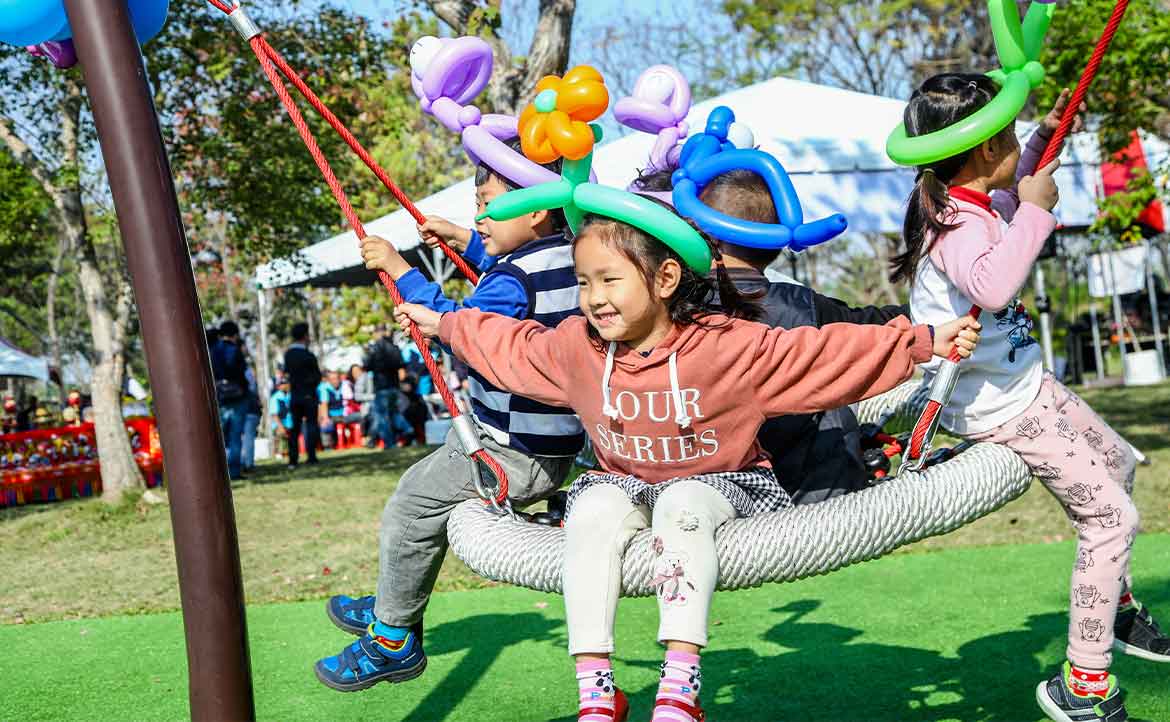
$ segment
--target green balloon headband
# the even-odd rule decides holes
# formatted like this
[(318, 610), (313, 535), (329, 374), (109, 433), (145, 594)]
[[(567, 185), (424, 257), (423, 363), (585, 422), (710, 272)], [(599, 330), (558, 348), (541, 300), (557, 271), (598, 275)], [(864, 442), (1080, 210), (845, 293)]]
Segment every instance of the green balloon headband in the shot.
[(927, 165), (959, 154), (977, 146), (1007, 128), (1025, 106), (1031, 89), (1039, 85), (1044, 77), (1044, 68), (1038, 61), (1044, 37), (1051, 21), (1055, 5), (1050, 1), (1032, 0), (1022, 24), (1014, 0), (989, 0), (988, 5), (994, 43), (1002, 68), (986, 74), (1001, 87), (993, 100), (973, 114), (949, 127), (920, 136), (909, 137), (903, 122), (889, 136), (886, 147), (887, 155), (898, 164), (909, 166)]
[[(563, 209), (570, 229), (575, 232), (579, 229), (586, 214), (595, 214), (623, 222), (638, 228), (664, 243), (678, 254), (691, 269), (704, 276), (710, 272), (712, 257), (708, 242), (689, 223), (670, 210), (645, 197), (611, 187), (588, 182), (592, 156), (592, 152), (580, 160), (563, 159), (562, 177), (558, 180), (508, 192), (492, 200), (478, 219), (507, 220), (540, 210)], [(600, 126), (592, 125), (595, 141), (601, 138)]]

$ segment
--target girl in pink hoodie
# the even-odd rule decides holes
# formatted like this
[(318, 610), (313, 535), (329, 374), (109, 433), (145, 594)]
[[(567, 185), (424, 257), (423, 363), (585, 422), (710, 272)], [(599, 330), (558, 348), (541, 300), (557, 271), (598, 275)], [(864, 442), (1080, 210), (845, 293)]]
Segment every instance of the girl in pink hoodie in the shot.
[[(823, 328), (775, 329), (743, 319), (755, 310), (727, 281), (716, 251), (721, 306), (714, 306), (715, 285), (707, 278), (713, 252), (708, 242), (664, 207), (641, 196), (632, 196), (639, 212), (625, 216), (646, 228), (598, 215), (586, 216), (573, 243), (582, 317), (568, 319), (555, 328), (472, 310), (441, 315), (409, 303), (395, 310), (401, 324), (416, 323), (426, 335), (436, 336), (495, 386), (544, 403), (573, 408), (590, 434), (602, 471), (584, 474), (572, 485), (566, 523), (564, 586), (570, 653), (576, 657), (581, 721), (625, 720), (629, 706), (613, 681), (614, 617), (620, 593), (622, 553), (633, 534), (649, 526), (654, 530), (654, 569), (660, 612), (658, 638), (667, 648), (653, 720), (687, 722), (704, 718), (697, 699), (700, 687), (699, 651), (707, 642), (707, 615), (718, 574), (714, 537), (717, 526), (735, 517), (784, 508), (790, 504), (755, 436), (766, 417), (839, 407), (893, 388), (911, 375), (915, 365), (947, 351), (956, 340), (966, 355), (977, 341), (978, 324), (967, 317), (937, 327), (913, 326), (903, 316), (886, 326), (829, 325)], [(666, 237), (652, 236), (655, 214), (667, 214), (686, 231)]]
[[(1070, 93), (1066, 90), (1021, 152), (1013, 123), (988, 140), (963, 153), (920, 167), (904, 226), (905, 252), (893, 260), (892, 281), (912, 280), (910, 303), (913, 320), (924, 324), (949, 319), (978, 303), (987, 329), (976, 352), (962, 367), (949, 404), (941, 412), (941, 424), (951, 432), (973, 440), (1001, 443), (1017, 452), (1063, 506), (1078, 533), (1078, 553), (1072, 576), (1067, 662), (1052, 678), (1037, 685), (1037, 701), (1050, 718), (1059, 722), (1124, 719), (1122, 696), (1109, 670), (1112, 648), (1155, 661), (1170, 662), (1170, 642), (1130, 592), (1129, 557), (1138, 527), (1138, 513), (1130, 497), (1136, 461), (1128, 444), (1071, 391), (1043, 369), (1041, 348), (1030, 334), (1033, 322), (1017, 296), (1057, 221), (1051, 212), (1059, 197), (1052, 176), (1059, 163), (1034, 169), (1061, 117)], [(907, 134), (914, 137), (953, 126), (989, 103), (999, 89), (985, 74), (942, 74), (929, 79), (912, 95), (904, 115)]]

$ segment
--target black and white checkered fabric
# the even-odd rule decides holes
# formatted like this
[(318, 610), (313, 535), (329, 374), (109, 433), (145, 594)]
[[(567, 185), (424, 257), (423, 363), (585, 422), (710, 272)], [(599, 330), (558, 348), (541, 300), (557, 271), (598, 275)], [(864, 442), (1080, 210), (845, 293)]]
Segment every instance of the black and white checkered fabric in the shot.
[(746, 517), (761, 513), (781, 510), (792, 507), (791, 498), (778, 481), (770, 467), (752, 467), (741, 471), (731, 472), (720, 472), (675, 478), (652, 484), (633, 476), (624, 476), (603, 472), (587, 472), (574, 481), (569, 490), (566, 511), (566, 519), (577, 497), (588, 488), (597, 484), (612, 484), (622, 489), (634, 505), (644, 505), (653, 508), (658, 497), (669, 486), (680, 481), (689, 480), (697, 481), (711, 486), (727, 499), (740, 517)]

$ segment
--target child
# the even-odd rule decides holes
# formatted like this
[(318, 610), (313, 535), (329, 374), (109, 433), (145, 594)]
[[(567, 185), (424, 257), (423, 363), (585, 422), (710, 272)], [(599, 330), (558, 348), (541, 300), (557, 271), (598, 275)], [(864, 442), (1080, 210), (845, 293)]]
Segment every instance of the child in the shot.
[[(905, 252), (893, 259), (892, 281), (912, 280), (911, 307), (915, 322), (928, 323), (948, 318), (978, 303), (988, 331), (978, 351), (963, 365), (949, 405), (942, 411), (941, 424), (951, 432), (972, 440), (1002, 443), (1018, 453), (1064, 507), (1078, 533), (1078, 554), (1072, 577), (1072, 595), (1067, 662), (1054, 677), (1036, 689), (1039, 704), (1054, 721), (1125, 719), (1122, 697), (1109, 670), (1112, 646), (1148, 659), (1170, 663), (1170, 641), (1159, 632), (1148, 611), (1132, 599), (1129, 556), (1138, 527), (1138, 513), (1129, 495), (1136, 462), (1127, 443), (1079, 398), (1042, 369), (1041, 349), (1029, 333), (1033, 324), (1017, 296), (1056, 221), (1050, 212), (1059, 196), (1052, 176), (1058, 161), (1031, 174), (1068, 101), (1067, 89), (1021, 153), (1012, 123), (990, 139), (967, 151), (920, 168), (904, 226)], [(912, 96), (905, 113), (905, 127), (911, 137), (947, 128), (988, 104), (998, 89), (984, 74), (941, 74), (928, 79)]]
[(283, 374), (278, 377), (275, 390), (269, 397), (269, 413), (276, 443), (278, 457), (287, 454), (286, 444), (297, 442), (291, 438), (293, 422), (291, 407), (291, 398), (288, 379)]
[[(421, 675), (427, 663), (418, 631), (447, 547), (446, 523), (456, 504), (477, 496), (459, 438), (453, 430), (443, 446), (406, 471), (386, 507), (381, 521), (379, 581), (376, 597), (333, 597), (328, 604), (329, 617), (340, 627), (362, 637), (338, 655), (317, 662), (317, 677), (328, 686), (343, 691), (361, 690), (381, 681), (401, 682)], [(383, 270), (395, 278), (406, 300), (441, 312), (479, 309), (552, 326), (578, 312), (571, 249), (564, 235), (564, 217), (558, 212), (539, 211), (508, 221), (480, 220), (476, 230), (485, 252), (496, 257), (471, 295), (460, 304), (446, 298), (438, 284), (427, 281), (383, 239), (371, 236), (363, 241), (362, 252), (368, 268)], [(504, 467), (509, 480), (512, 502), (522, 506), (550, 496), (561, 486), (585, 437), (579, 420), (570, 413), (497, 388), (484, 375), (471, 374), (472, 411), (484, 448)], [(491, 168), (481, 164), (476, 171), (476, 201), (480, 211), (494, 198), (516, 187)], [(419, 437), (426, 412), (420, 398)]]
[[(814, 503), (869, 486), (867, 470), (863, 462), (858, 421), (852, 409), (848, 406), (806, 414), (791, 414), (766, 420), (760, 431), (759, 442), (768, 454), (777, 477), (796, 505)], [(821, 326), (840, 322), (883, 325), (899, 316), (909, 316), (909, 307), (897, 305), (852, 308), (842, 301), (820, 294), (801, 284), (769, 280), (763, 273), (780, 255), (780, 249), (751, 248), (717, 240), (731, 282), (744, 294), (759, 294), (764, 311), (763, 322), (775, 327)], [(765, 224), (779, 223), (770, 189), (758, 174), (738, 168), (711, 179), (698, 198), (709, 207), (735, 218)], [(662, 192), (671, 190), (671, 169), (640, 177), (634, 184), (638, 191)]]
[(341, 446), (342, 431), (339, 427), (339, 423), (345, 415), (343, 394), (341, 388), (341, 380), (340, 373), (335, 370), (331, 370), (326, 373), (326, 377), (318, 386), (317, 390), (319, 406), (318, 414), (320, 427), (325, 437), (326, 445), (336, 449)]
[(703, 719), (698, 705), (699, 651), (707, 642), (707, 612), (718, 574), (714, 540), (715, 528), (734, 517), (778, 509), (789, 504), (755, 438), (764, 417), (838, 406), (887, 390), (909, 377), (914, 366), (957, 341), (966, 351), (977, 339), (974, 320), (962, 319), (938, 327), (933, 344), (930, 330), (901, 319), (881, 328), (838, 324), (822, 329), (775, 330), (743, 319), (760, 311), (732, 288), (718, 260), (719, 308), (711, 304), (716, 285), (708, 278), (712, 255), (705, 239), (666, 208), (645, 197), (634, 197), (634, 211), (621, 213), (623, 220), (587, 214), (572, 243), (582, 318), (572, 317), (554, 328), (478, 312), (440, 314), (410, 303), (395, 309), (400, 324), (416, 323), (424, 334), (437, 336), (473, 369), (498, 387), (577, 412), (585, 424), (603, 471), (584, 474), (571, 487), (567, 514), (564, 589), (570, 653), (576, 657), (581, 721), (625, 720), (629, 705), (614, 685), (610, 660), (623, 550), (634, 532), (651, 525), (655, 534), (655, 570), (661, 620), (658, 637), (668, 646), (653, 719), (658, 722)]

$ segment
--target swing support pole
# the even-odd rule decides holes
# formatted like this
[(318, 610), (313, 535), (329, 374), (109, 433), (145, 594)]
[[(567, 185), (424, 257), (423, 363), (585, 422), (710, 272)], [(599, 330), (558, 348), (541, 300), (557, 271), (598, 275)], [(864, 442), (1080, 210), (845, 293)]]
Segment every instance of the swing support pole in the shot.
[(193, 720), (251, 720), (255, 717), (237, 536), (225, 455), (201, 314), (199, 309), (190, 258), (172, 178), (142, 60), (125, 0), (65, 0), (106, 167), (139, 313), (164, 452), (187, 651), (190, 715)]

